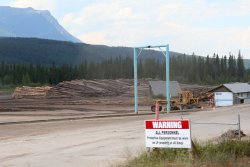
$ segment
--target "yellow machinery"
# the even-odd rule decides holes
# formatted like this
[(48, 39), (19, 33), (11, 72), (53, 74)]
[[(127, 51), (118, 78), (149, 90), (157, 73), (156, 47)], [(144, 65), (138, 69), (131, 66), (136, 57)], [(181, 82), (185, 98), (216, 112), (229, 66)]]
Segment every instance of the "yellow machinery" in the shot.
[[(190, 91), (182, 91), (177, 98), (175, 98), (171, 99), (170, 104), (171, 110), (180, 110), (187, 109), (200, 108), (199, 103), (199, 98), (195, 98), (193, 97), (193, 93)], [(166, 105), (167, 101), (165, 100), (156, 100), (156, 104), (157, 102), (159, 106), (159, 111), (163, 110), (162, 109), (162, 105)], [(155, 111), (156, 105), (155, 104), (151, 106), (151, 109), (154, 113)]]

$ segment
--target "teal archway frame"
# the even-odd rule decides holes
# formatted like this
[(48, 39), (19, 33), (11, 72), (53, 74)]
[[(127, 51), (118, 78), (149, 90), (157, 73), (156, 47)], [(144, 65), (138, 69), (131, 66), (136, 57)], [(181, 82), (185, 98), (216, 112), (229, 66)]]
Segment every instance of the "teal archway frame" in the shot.
[[(169, 45), (167, 44), (168, 45), (151, 46), (135, 47), (134, 50), (134, 109), (136, 114), (138, 114), (138, 85), (137, 68), (137, 60), (141, 53), (143, 49), (152, 48), (156, 48), (160, 49), (162, 53), (165, 57), (166, 61), (166, 91), (167, 111), (169, 114), (170, 110), (170, 84), (169, 80), (170, 74), (169, 55)], [(165, 48), (165, 51), (161, 49), (164, 48)], [(139, 52), (137, 55), (137, 51), (139, 50)]]

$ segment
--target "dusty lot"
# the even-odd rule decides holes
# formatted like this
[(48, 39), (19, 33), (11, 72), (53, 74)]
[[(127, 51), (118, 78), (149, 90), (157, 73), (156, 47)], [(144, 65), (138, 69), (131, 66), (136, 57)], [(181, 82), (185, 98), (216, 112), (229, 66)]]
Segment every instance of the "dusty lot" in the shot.
[[(137, 116), (100, 118), (92, 119), (74, 120), (40, 123), (17, 124), (7, 125), (0, 125), (0, 167), (30, 167), (60, 166), (65, 167), (93, 167), (97, 166), (104, 167), (126, 160), (130, 156), (135, 155), (139, 152), (145, 150), (144, 144), (144, 120), (153, 118), (153, 115), (141, 115)], [(206, 124), (195, 124), (204, 122), (211, 123), (237, 123), (237, 114), (241, 113), (241, 123), (243, 131), (247, 134), (250, 134), (250, 115), (249, 113), (250, 105), (239, 105), (239, 106), (220, 108), (208, 111), (192, 112), (165, 114), (161, 115), (161, 119), (178, 119), (182, 118), (192, 120), (192, 136), (197, 139), (204, 140), (210, 139), (218, 136), (223, 132), (229, 129), (235, 128), (235, 126), (216, 125)], [(117, 106), (112, 107), (108, 104), (107, 108), (100, 106), (99, 110), (109, 112), (118, 110)], [(0, 116), (1, 119), (5, 117), (4, 122), (10, 118), (17, 117), (9, 115), (9, 116)], [(130, 107), (124, 107), (127, 113), (134, 109)], [(33, 119), (36, 116), (32, 115)], [(119, 109), (123, 108), (121, 105)]]

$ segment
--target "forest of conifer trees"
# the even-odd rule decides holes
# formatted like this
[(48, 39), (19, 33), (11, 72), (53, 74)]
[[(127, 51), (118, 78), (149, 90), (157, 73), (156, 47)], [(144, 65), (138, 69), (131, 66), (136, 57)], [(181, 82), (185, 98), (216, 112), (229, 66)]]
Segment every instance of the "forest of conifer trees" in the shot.
[[(3, 62), (0, 65), (0, 79), (1, 85), (42, 85), (47, 84), (54, 85), (62, 81), (77, 79), (116, 79), (120, 78), (131, 79), (133, 78), (133, 60), (128, 57), (124, 58), (118, 57), (116, 58), (110, 58), (100, 62), (92, 63), (94, 62), (89, 63), (85, 61), (78, 65), (74, 66), (65, 65), (59, 66), (55, 66), (53, 63), (51, 66), (47, 66), (27, 64), (7, 64)], [(250, 69), (245, 69), (242, 56), (239, 51), (237, 58), (232, 55), (219, 57), (217, 53), (210, 57), (202, 57), (193, 55), (189, 56), (184, 55), (178, 56), (172, 56), (170, 60), (170, 74), (171, 80), (176, 80), (182, 83), (210, 84), (211, 85), (237, 81), (248, 82), (250, 77)], [(140, 59), (138, 61), (138, 78), (151, 78), (165, 80), (165, 62), (158, 59), (149, 58), (144, 60)]]

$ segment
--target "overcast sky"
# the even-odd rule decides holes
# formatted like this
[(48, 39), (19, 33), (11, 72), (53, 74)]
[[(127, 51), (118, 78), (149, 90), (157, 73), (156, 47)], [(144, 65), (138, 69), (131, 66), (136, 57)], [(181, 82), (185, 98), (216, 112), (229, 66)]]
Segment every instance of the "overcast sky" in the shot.
[(192, 54), (193, 52), (198, 55), (206, 56), (207, 54), (212, 55), (214, 52), (220, 55), (228, 55), (230, 52), (237, 56), (239, 49), (244, 57), (250, 59), (250, 0), (0, 0), (0, 6), (27, 7), (33, 7), (34, 9), (49, 10), (62, 26), (72, 34), (84, 42), (92, 44), (102, 44), (112, 46), (131, 46), (129, 47), (148, 45), (170, 44), (170, 50), (182, 53)]

